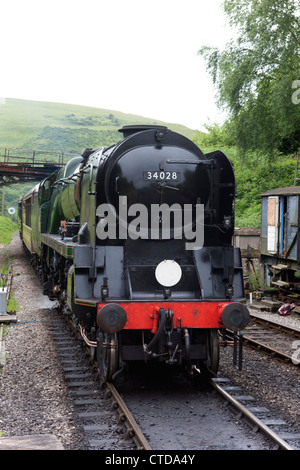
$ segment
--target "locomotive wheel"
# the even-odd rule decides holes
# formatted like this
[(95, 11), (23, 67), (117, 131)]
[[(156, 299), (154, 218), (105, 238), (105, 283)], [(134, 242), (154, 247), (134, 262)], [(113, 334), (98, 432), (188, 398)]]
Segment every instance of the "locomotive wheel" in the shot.
[(106, 381), (111, 381), (113, 376), (118, 369), (118, 353), (117, 334), (111, 334), (101, 331), (98, 336), (97, 357), (98, 367), (102, 377)]
[(201, 374), (204, 378), (215, 377), (217, 374), (219, 366), (219, 351), (220, 353), (219, 345), (219, 341), (218, 330), (210, 330), (207, 334), (207, 340), (208, 360), (204, 362), (203, 360), (199, 365), (200, 371), (201, 369)]
[(216, 375), (218, 371), (219, 365), (219, 356), (220, 352), (219, 341), (218, 330), (211, 330), (209, 336), (208, 340), (209, 344), (210, 364), (209, 369), (212, 373)]

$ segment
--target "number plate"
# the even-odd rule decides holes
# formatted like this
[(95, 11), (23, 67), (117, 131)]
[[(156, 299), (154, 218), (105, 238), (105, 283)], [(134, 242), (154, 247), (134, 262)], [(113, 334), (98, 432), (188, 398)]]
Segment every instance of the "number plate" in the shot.
[(144, 180), (151, 181), (180, 181), (180, 172), (176, 171), (144, 171)]

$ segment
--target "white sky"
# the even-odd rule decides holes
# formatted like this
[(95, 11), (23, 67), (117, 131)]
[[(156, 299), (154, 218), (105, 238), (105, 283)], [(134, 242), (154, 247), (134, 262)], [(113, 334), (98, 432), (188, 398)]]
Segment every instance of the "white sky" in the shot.
[(202, 125), (207, 122), (223, 122), (215, 103), (215, 91), (210, 77), (206, 71), (204, 59), (196, 54), (202, 45), (216, 46), (221, 50), (232, 34), (220, 7), (222, 0), (15, 0), (1, 1), (0, 12), (1, 23), (0, 36), (0, 97), (76, 104), (110, 109), (140, 115), (154, 119), (183, 124), (192, 128), (202, 129)]

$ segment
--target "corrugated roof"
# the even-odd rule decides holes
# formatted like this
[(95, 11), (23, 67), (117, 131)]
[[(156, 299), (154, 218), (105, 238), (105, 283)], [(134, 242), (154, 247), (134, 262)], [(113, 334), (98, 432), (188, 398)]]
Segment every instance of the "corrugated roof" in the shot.
[(300, 186), (293, 186), (289, 187), (275, 188), (267, 191), (261, 194), (261, 197), (269, 196), (284, 195), (300, 195)]

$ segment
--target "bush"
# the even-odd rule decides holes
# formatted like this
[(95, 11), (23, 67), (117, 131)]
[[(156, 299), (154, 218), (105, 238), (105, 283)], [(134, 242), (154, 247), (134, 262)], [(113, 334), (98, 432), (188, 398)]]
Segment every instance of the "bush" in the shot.
[(231, 145), (232, 143), (228, 137), (228, 128), (219, 126), (215, 124), (206, 127), (209, 131), (209, 135), (198, 132), (193, 141), (201, 148), (204, 153), (208, 153), (217, 150), (222, 150), (227, 156), (231, 162), (234, 170), (236, 181), (236, 190), (237, 192), (235, 210), (235, 225), (238, 227), (254, 227), (259, 228), (261, 223), (261, 194), (268, 190), (280, 187), (293, 186), (296, 163), (295, 156), (288, 156), (280, 154), (276, 156), (262, 155), (261, 153), (249, 152), (244, 155), (240, 155), (236, 147)]

